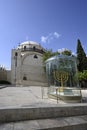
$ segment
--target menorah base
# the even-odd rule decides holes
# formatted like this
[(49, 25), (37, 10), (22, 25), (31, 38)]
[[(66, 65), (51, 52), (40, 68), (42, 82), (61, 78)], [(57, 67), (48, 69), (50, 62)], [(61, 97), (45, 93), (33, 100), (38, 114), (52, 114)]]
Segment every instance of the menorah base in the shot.
[(56, 90), (59, 92), (63, 92), (64, 91), (64, 87), (60, 87)]
[(69, 103), (76, 102), (74, 103), (79, 102), (81, 102), (82, 99), (81, 90), (76, 88), (60, 87), (56, 88), (56, 89), (52, 91), (52, 90), (48, 93), (48, 97), (51, 98), (56, 99), (60, 101), (63, 100), (61, 101), (67, 102), (71, 102)]

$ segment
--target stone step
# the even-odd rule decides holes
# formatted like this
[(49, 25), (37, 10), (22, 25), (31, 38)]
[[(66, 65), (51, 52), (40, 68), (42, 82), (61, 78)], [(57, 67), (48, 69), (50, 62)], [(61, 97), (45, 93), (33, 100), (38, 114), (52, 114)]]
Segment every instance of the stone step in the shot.
[(44, 119), (51, 118), (67, 117), (74, 116), (78, 116), (87, 115), (87, 105), (86, 103), (82, 104), (81, 103), (79, 104), (80, 103), (76, 104), (69, 104), (57, 105), (37, 104), (39, 103), (29, 106), (13, 107), (15, 108), (10, 107), (6, 108), (0, 108), (0, 123), (9, 122), (19, 121), (30, 120)]
[(55, 118), (47, 119), (31, 120), (26, 121), (14, 122), (2, 124), (0, 124), (0, 130), (78, 130), (76, 129), (83, 130), (87, 130), (87, 115), (83, 115), (85, 116), (77, 116), (67, 117)]
[(0, 89), (6, 88), (7, 86), (8, 85), (3, 85), (1, 86), (0, 84)]

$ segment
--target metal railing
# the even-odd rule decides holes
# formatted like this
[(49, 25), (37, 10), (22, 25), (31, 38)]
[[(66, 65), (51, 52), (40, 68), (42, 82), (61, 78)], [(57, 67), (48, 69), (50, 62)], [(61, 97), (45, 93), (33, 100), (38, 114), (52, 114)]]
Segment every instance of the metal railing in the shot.
[(21, 48), (22, 53), (24, 51), (31, 51), (38, 52), (42, 54), (45, 52), (43, 49), (33, 48)]

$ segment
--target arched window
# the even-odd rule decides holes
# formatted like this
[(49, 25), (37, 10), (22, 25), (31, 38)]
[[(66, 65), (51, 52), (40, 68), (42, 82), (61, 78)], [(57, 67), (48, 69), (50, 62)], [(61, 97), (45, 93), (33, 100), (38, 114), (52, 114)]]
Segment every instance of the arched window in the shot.
[(33, 49), (35, 52), (36, 47), (34, 45)]
[(17, 67), (17, 58), (18, 54), (19, 53), (15, 52), (14, 61), (15, 59), (15, 67)]
[(27, 77), (25, 76), (24, 75), (23, 80), (27, 80)]
[(24, 46), (24, 50), (26, 50), (26, 46)]
[(15, 56), (18, 56), (18, 54), (19, 53), (15, 52)]

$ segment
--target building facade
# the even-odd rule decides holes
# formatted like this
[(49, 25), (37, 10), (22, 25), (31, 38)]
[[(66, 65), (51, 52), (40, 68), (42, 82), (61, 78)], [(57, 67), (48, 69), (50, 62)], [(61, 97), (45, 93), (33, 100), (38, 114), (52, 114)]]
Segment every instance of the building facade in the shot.
[(7, 72), (5, 68), (4, 67), (0, 67), (0, 81), (5, 80), (7, 80)]
[(7, 70), (5, 67), (1, 66), (0, 67), (0, 85), (2, 82), (2, 80), (4, 84), (4, 81), (8, 81), (6, 82), (11, 83), (11, 70)]
[(35, 86), (47, 86), (46, 74), (45, 74), (43, 66), (43, 62), (42, 60), (43, 54), (45, 51), (45, 49), (39, 44), (35, 42), (31, 41), (27, 41), (22, 43), (16, 48), (18, 49), (12, 49), (11, 62), (11, 83), (14, 84), (22, 85)]

